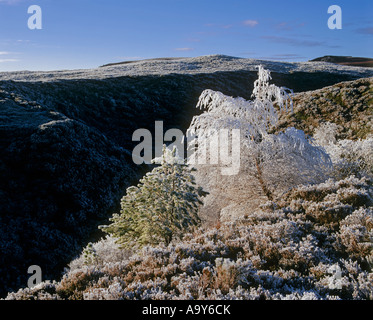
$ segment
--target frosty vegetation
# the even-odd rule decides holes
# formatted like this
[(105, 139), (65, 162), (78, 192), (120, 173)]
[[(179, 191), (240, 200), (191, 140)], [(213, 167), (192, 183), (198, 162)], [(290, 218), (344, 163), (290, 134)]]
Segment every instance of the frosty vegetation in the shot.
[(160, 159), (154, 159), (153, 163), (160, 163), (160, 166), (155, 168), (142, 179), (137, 187), (133, 186), (127, 189), (126, 195), (122, 198), (121, 205), (121, 214), (115, 214), (111, 220), (113, 223), (107, 226), (102, 226), (101, 229), (117, 238), (119, 243), (124, 247), (131, 248), (147, 245), (155, 245), (162, 242), (169, 244), (174, 236), (180, 236), (191, 228), (200, 224), (200, 219), (198, 216), (198, 206), (202, 204), (201, 198), (207, 194), (201, 187), (195, 187), (194, 177), (192, 174), (193, 168), (189, 168), (185, 163), (185, 160), (178, 157), (176, 147), (172, 151), (164, 146), (162, 155)]
[[(290, 300), (308, 299), (373, 299), (372, 243), (373, 229), (373, 217), (371, 188), (366, 178), (351, 177), (337, 182), (329, 180), (321, 184), (297, 187), (285, 194), (278, 203), (269, 202), (260, 209), (234, 221), (209, 229), (201, 228), (192, 233), (185, 234), (183, 241), (173, 241), (167, 246), (147, 246), (135, 254), (120, 249), (113, 238), (108, 237), (92, 245), (96, 258), (88, 262), (83, 256), (71, 263), (68, 271), (60, 282), (46, 282), (32, 289), (25, 289), (8, 295), (8, 299), (85, 299), (89, 300), (148, 299), (282, 299)], [(340, 271), (340, 276), (336, 275), (335, 269)]]
[(332, 160), (334, 167), (333, 175), (337, 178), (343, 178), (353, 174), (357, 176), (373, 176), (373, 133), (369, 135), (366, 139), (352, 140), (347, 139), (337, 140), (338, 125), (328, 122), (326, 122), (319, 127), (315, 132), (314, 137), (316, 143), (325, 148)]
[[(321, 146), (312, 145), (303, 131), (290, 128), (279, 134), (269, 134), (270, 129), (278, 125), (280, 114), (292, 112), (293, 108), (292, 99), (292, 90), (270, 84), (271, 76), (269, 71), (259, 65), (258, 78), (255, 82), (252, 96), (254, 100), (250, 101), (240, 98), (234, 98), (226, 96), (220, 92), (206, 90), (201, 94), (197, 107), (207, 110), (200, 115), (193, 118), (189, 131), (192, 136), (196, 132), (198, 136), (198, 146), (195, 152), (198, 154), (206, 150), (213, 152), (210, 142), (221, 129), (239, 129), (241, 134), (241, 175), (245, 176), (246, 181), (251, 178), (256, 179), (261, 188), (261, 192), (270, 200), (274, 200), (275, 195), (280, 194), (289, 188), (304, 183), (315, 183), (320, 182), (325, 178), (325, 174), (331, 169), (331, 159)], [(229, 183), (234, 184), (238, 181), (234, 175), (226, 184), (220, 178), (211, 189), (225, 189)], [(208, 166), (196, 166), (199, 171), (207, 171), (206, 178), (213, 181), (218, 172), (211, 174), (212, 166), (210, 161)], [(196, 142), (192, 141), (190, 145), (194, 146)]]
[[(31, 289), (26, 288), (9, 294), (7, 299), (44, 300), (71, 299), (100, 300), (143, 299), (166, 300), (181, 299), (218, 300), (222, 299), (271, 300), (337, 300), (342, 299), (373, 300), (373, 216), (372, 137), (359, 141), (339, 140), (333, 133), (336, 126), (327, 123), (316, 130), (313, 138), (306, 136), (303, 131), (290, 128), (276, 135), (268, 133), (268, 127), (277, 123), (277, 111), (286, 110), (286, 96), (284, 90), (268, 84), (269, 73), (261, 68), (254, 92), (255, 101), (226, 97), (221, 93), (206, 91), (201, 97), (202, 105), (207, 106), (207, 111), (191, 124), (196, 127), (239, 127), (244, 134), (245, 141), (241, 155), (249, 158), (241, 174), (244, 182), (255, 176), (267, 198), (258, 209), (249, 210), (234, 219), (219, 223), (212, 227), (203, 225), (185, 232), (178, 237), (168, 237), (157, 243), (144, 241), (141, 250), (121, 249), (121, 223), (126, 227), (131, 226), (118, 215), (114, 216), (113, 221), (117, 228), (115, 232), (98, 242), (89, 244), (78, 258), (71, 262), (61, 281), (45, 282)], [(159, 212), (166, 212), (166, 206), (157, 208), (151, 190), (166, 189), (162, 183), (169, 181), (163, 167), (170, 167), (164, 162), (157, 173), (145, 179), (141, 185), (128, 191), (122, 208), (134, 218), (136, 212), (157, 218)], [(150, 203), (142, 195), (136, 211), (131, 212), (130, 207), (138, 204), (130, 201), (129, 197), (141, 194), (143, 188), (147, 189)], [(198, 194), (197, 189), (190, 189), (185, 194)], [(159, 220), (161, 229), (166, 226)]]

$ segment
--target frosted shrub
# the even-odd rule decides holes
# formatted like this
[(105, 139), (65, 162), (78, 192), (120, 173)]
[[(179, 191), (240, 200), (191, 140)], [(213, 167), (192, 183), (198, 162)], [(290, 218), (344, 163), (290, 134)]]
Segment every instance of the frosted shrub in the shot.
[(84, 293), (83, 298), (85, 300), (123, 300), (126, 298), (123, 294), (123, 288), (124, 284), (120, 282), (116, 282), (116, 280), (114, 280), (114, 282), (107, 287), (109, 288), (92, 288), (86, 292)]
[(313, 137), (318, 144), (322, 146), (326, 146), (337, 143), (337, 137), (340, 126), (330, 122), (326, 122), (321, 125), (315, 131)]
[(314, 134), (315, 144), (323, 147), (330, 156), (334, 165), (334, 176), (339, 179), (352, 175), (373, 177), (373, 136), (371, 135), (362, 140), (360, 139), (355, 141), (346, 139), (342, 140), (337, 139), (338, 126), (332, 123), (325, 123), (315, 130)]
[(7, 296), (6, 300), (61, 300), (61, 296), (60, 298), (56, 293), (56, 283), (54, 282), (52, 283), (48, 281), (46, 281), (32, 288), (28, 288), (22, 289), (15, 293), (11, 293)]
[(215, 261), (215, 269), (214, 282), (215, 282), (214, 286), (220, 290), (223, 294), (227, 294), (231, 288), (237, 286), (239, 279), (238, 280), (239, 273), (236, 262), (232, 261), (229, 259), (217, 258)]
[(106, 237), (95, 243), (89, 243), (83, 251), (81, 255), (74, 260), (69, 264), (67, 269), (71, 271), (87, 266), (91, 265), (101, 267), (105, 261), (105, 263), (116, 262), (124, 260), (128, 258), (132, 254), (131, 250), (127, 250), (123, 249), (116, 243), (117, 239), (109, 235), (106, 236)]
[[(258, 183), (262, 192), (269, 200), (273, 200), (275, 195), (295, 185), (307, 183), (317, 183), (324, 180), (326, 172), (330, 170), (331, 162), (328, 155), (319, 147), (310, 144), (303, 131), (290, 128), (284, 132), (277, 135), (269, 133), (272, 128), (278, 126), (279, 114), (292, 112), (292, 90), (269, 84), (271, 77), (269, 72), (259, 65), (258, 80), (254, 82), (253, 100), (249, 101), (239, 97), (235, 98), (226, 96), (222, 93), (206, 89), (201, 95), (197, 107), (206, 110), (201, 115), (194, 117), (188, 131), (190, 135), (197, 135), (196, 139), (190, 143), (190, 147), (199, 155), (210, 147), (210, 143), (216, 133), (223, 129), (239, 129), (241, 136), (241, 171), (240, 176), (246, 176), (246, 184), (254, 177)], [(213, 171), (212, 161), (209, 165), (205, 167), (208, 173), (205, 175), (214, 177), (217, 173)], [(221, 183), (220, 188), (226, 188), (227, 184)], [(210, 188), (220, 189), (217, 184)], [(202, 166), (196, 168), (201, 170)]]
[(104, 276), (104, 273), (99, 271), (94, 267), (86, 267), (82, 269), (77, 269), (66, 274), (64, 276), (61, 281), (55, 286), (56, 294), (63, 299), (75, 300), (79, 300), (83, 299), (84, 292), (86, 287), (94, 286), (101, 277)]
[(348, 256), (356, 259), (361, 262), (369, 263), (373, 253), (373, 209), (361, 209), (356, 211), (341, 222), (341, 227), (337, 237), (337, 244), (341, 246)]

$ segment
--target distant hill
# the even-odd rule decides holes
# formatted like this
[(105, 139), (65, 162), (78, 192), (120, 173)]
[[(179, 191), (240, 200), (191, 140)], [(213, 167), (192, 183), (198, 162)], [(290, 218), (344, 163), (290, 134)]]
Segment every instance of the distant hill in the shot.
[(324, 62), (335, 63), (335, 64), (351, 66), (364, 67), (373, 67), (373, 58), (354, 57), (350, 56), (324, 56), (311, 60), (311, 62), (319, 62), (317, 61)]
[(100, 66), (100, 68), (104, 67), (115, 66), (126, 64), (131, 64), (131, 63), (149, 61), (149, 62), (154, 61), (172, 61), (181, 59), (183, 58), (172, 57), (168, 57), (166, 58), (157, 58), (149, 59), (131, 60), (118, 62), (114, 63), (110, 63)]
[[(117, 79), (121, 77), (128, 77), (151, 76), (160, 77), (168, 75), (185, 75), (189, 77), (203, 74), (207, 76), (215, 77), (217, 73), (252, 73), (255, 81), (259, 64), (271, 71), (272, 74), (276, 73), (291, 78), (295, 75), (301, 75), (302, 80), (293, 81), (291, 88), (296, 90), (295, 85), (299, 88), (297, 91), (305, 91), (319, 88), (342, 81), (358, 79), (364, 77), (373, 77), (373, 68), (368, 68), (334, 64), (320, 61), (314, 62), (286, 62), (252, 59), (234, 57), (223, 55), (209, 55), (200, 57), (188, 58), (163, 58), (124, 62), (111, 64), (97, 68), (89, 69), (62, 70), (46, 71), (26, 71), (0, 72), (0, 81), (41, 82), (59, 82), (63, 80), (92, 80)], [(305, 78), (316, 80), (312, 87), (304, 84)], [(330, 81), (325, 81), (326, 76)], [(278, 80), (273, 79), (278, 84)], [(314, 75), (323, 75), (319, 77)]]

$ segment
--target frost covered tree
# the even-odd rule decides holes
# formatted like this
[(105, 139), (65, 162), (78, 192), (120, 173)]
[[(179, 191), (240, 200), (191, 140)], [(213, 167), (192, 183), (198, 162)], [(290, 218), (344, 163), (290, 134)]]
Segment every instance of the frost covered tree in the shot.
[(255, 177), (260, 186), (262, 191), (269, 200), (273, 200), (275, 191), (284, 190), (295, 185), (304, 183), (317, 182), (325, 178), (325, 173), (331, 164), (329, 157), (322, 148), (311, 145), (303, 131), (291, 128), (280, 134), (269, 134), (270, 130), (277, 126), (280, 114), (293, 111), (292, 90), (269, 83), (271, 79), (270, 71), (266, 70), (259, 65), (258, 78), (254, 83), (253, 100), (229, 97), (220, 92), (205, 90), (201, 95), (197, 107), (206, 110), (202, 114), (194, 117), (189, 128), (189, 135), (196, 136), (190, 145), (197, 155), (209, 146), (210, 142), (220, 129), (239, 129), (241, 137), (241, 157), (242, 161), (241, 172), (247, 176)]
[(154, 245), (163, 242), (168, 245), (175, 235), (181, 235), (183, 231), (187, 231), (192, 227), (200, 224), (200, 219), (198, 215), (198, 208), (202, 203), (201, 198), (206, 195), (202, 188), (196, 186), (194, 177), (192, 173), (195, 169), (186, 165), (184, 159), (179, 159), (176, 148), (175, 147), (172, 151), (164, 146), (162, 156), (153, 160), (153, 163), (160, 164), (142, 178), (137, 186), (133, 186), (127, 189), (127, 194), (121, 199), (121, 210), (120, 214), (114, 214), (111, 219), (112, 223), (109, 225), (100, 227), (103, 231), (118, 239), (118, 243), (124, 247), (130, 248), (134, 246)]

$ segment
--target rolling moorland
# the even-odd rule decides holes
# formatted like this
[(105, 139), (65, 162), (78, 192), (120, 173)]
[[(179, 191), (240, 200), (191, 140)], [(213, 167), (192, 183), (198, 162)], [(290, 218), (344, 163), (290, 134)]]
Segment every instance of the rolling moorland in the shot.
[(358, 57), (344, 56), (326, 56), (318, 58), (317, 58), (310, 61), (320, 61), (333, 63), (343, 65), (353, 66), (366, 67), (373, 67), (373, 59), (369, 58)]
[[(274, 84), (294, 89), (294, 114), (281, 119), (280, 128), (293, 126), (310, 134), (323, 122), (330, 121), (341, 126), (338, 133), (340, 139), (365, 139), (373, 130), (372, 108), (373, 100), (372, 85), (373, 69), (345, 66), (322, 62), (286, 63), (237, 58), (217, 55), (197, 58), (163, 59), (133, 62), (103, 66), (98, 69), (48, 72), (22, 72), (0, 73), (0, 169), (2, 178), (0, 184), (0, 296), (27, 286), (27, 267), (38, 264), (43, 270), (43, 279), (59, 280), (65, 267), (80, 254), (89, 242), (98, 240), (102, 235), (96, 227), (106, 222), (112, 213), (118, 211), (120, 200), (128, 186), (134, 184), (150, 168), (134, 166), (130, 155), (135, 145), (131, 138), (134, 131), (140, 128), (146, 128), (152, 131), (156, 120), (163, 120), (166, 128), (187, 129), (193, 116), (199, 112), (195, 107), (201, 92), (207, 88), (222, 92), (227, 95), (250, 99), (254, 81), (257, 76), (256, 66), (260, 64), (271, 70)], [(212, 239), (221, 239), (221, 247), (213, 249), (213, 257), (204, 257), (202, 252), (207, 250), (207, 240), (201, 240), (200, 257), (196, 256), (196, 268), (202, 272), (207, 266), (205, 262), (221, 258), (221, 277), (225, 277), (223, 264), (230, 258), (237, 262), (242, 243), (227, 240), (237, 239), (237, 228), (230, 226), (210, 231)], [(100, 294), (89, 289), (73, 290), (65, 283), (42, 289), (55, 298), (70, 298), (95, 297)], [(214, 203), (214, 197), (221, 200), (212, 207), (204, 207), (201, 213), (207, 225), (216, 225), (221, 218), (220, 214), (226, 205), (224, 199), (212, 191), (209, 203)], [(93, 272), (81, 273), (83, 282), (118, 277), (117, 271), (106, 266), (99, 275)], [(338, 189), (350, 185), (369, 194), (369, 183), (365, 181), (350, 180), (329, 188), (331, 194), (339, 194)], [(292, 225), (292, 218), (285, 212), (276, 211), (272, 219), (263, 212), (264, 220)], [(279, 260), (261, 257), (255, 266), (257, 270), (271, 270)], [(183, 279), (179, 278), (173, 286), (164, 288), (166, 298), (175, 295), (175, 291), (187, 293), (182, 287)], [(301, 239), (311, 234), (305, 228), (285, 235), (290, 239)], [(207, 270), (204, 281), (214, 283), (218, 289), (222, 279)], [(191, 235), (182, 245), (180, 260), (187, 259), (186, 248), (196, 241)], [(163, 248), (154, 263), (164, 264), (171, 248)], [(193, 273), (194, 268), (185, 264), (185, 270), (172, 271), (166, 278), (188, 272)], [(242, 224), (254, 229), (256, 218), (251, 213)], [(365, 199), (347, 204), (359, 210), (371, 200)], [(290, 205), (290, 198), (300, 196), (292, 194), (284, 198), (280, 210)], [(114, 260), (124, 255), (112, 242)], [(141, 260), (150, 262), (156, 253), (149, 251)], [(331, 249), (325, 240), (320, 247), (322, 255)], [(252, 296), (273, 295), (264, 290), (252, 292)], [(305, 224), (309, 213), (297, 218), (300, 225)], [(301, 272), (311, 262), (300, 259), (303, 264), (297, 271)], [(119, 268), (132, 268), (140, 264), (130, 262)], [(127, 293), (119, 290), (123, 297), (142, 297)], [(206, 285), (211, 298), (219, 297)], [(255, 256), (261, 256), (265, 250), (258, 248)], [(310, 238), (307, 244), (311, 248), (316, 242)], [(316, 230), (311, 236), (317, 237), (323, 232)], [(322, 202), (326, 194), (313, 201)], [(118, 283), (109, 283), (105, 287), (118, 286)], [(243, 208), (234, 208), (238, 216)], [(130, 284), (134, 279), (121, 279)], [(198, 292), (189, 294), (198, 299)], [(255, 260), (250, 252), (250, 262)], [(222, 295), (230, 293), (224, 289)]]

